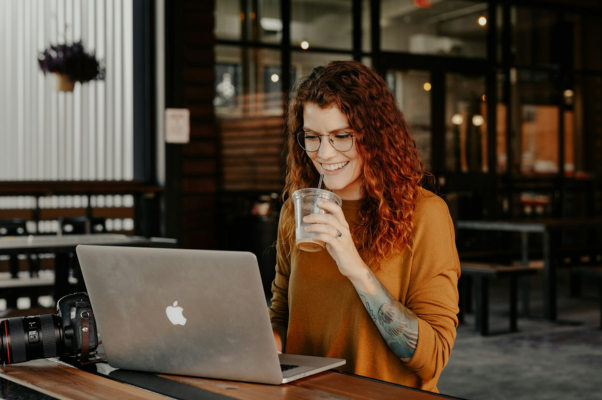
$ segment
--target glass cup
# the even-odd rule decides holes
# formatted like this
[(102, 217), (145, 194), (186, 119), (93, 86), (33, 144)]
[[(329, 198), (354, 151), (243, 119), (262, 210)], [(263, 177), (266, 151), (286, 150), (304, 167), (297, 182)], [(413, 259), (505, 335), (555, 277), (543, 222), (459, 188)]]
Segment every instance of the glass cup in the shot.
[(327, 190), (312, 188), (306, 188), (295, 191), (292, 195), (292, 200), (294, 205), (295, 215), (296, 239), (296, 244), (299, 249), (304, 251), (311, 252), (319, 251), (325, 248), (325, 243), (321, 241), (312, 239), (315, 233), (311, 232), (306, 232), (304, 227), (311, 224), (303, 223), (303, 217), (312, 214), (331, 214), (316, 206), (318, 202), (323, 200), (332, 202), (341, 207), (342, 201), (340, 197), (333, 192)]

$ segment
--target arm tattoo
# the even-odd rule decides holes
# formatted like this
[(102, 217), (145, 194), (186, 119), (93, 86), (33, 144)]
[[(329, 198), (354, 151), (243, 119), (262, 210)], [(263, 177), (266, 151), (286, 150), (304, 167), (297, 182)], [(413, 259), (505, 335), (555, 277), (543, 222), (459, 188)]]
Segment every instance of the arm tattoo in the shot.
[[(390, 348), (396, 356), (405, 362), (409, 361), (413, 355), (417, 346), (418, 334), (418, 319), (414, 312), (406, 307), (393, 297), (383, 284), (377, 278), (372, 271), (368, 271), (368, 280), (372, 286), (369, 294), (356, 289), (364, 306), (375, 323), (378, 329)], [(374, 310), (379, 310), (375, 315)]]
[(360, 294), (360, 299), (361, 297), (362, 302), (365, 306), (370, 316), (375, 323), (377, 322), (377, 319), (374, 313), (366, 299), (365, 296), (364, 296)]

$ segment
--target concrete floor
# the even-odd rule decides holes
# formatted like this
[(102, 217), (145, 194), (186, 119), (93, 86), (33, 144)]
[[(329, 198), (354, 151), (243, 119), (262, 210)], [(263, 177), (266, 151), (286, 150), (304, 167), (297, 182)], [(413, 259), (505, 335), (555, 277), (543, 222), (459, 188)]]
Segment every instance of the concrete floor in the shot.
[[(484, 337), (474, 332), (474, 315), (467, 315), (465, 323), (460, 326), (450, 361), (441, 376), (438, 387), (441, 393), (472, 400), (483, 399), (539, 400), (568, 399), (584, 400), (593, 399), (602, 399), (602, 331), (600, 327), (600, 313), (597, 282), (584, 282), (582, 297), (572, 299), (568, 294), (568, 270), (562, 270), (558, 272), (559, 322), (551, 323), (537, 317), (541, 314), (541, 273), (530, 278), (531, 289), (531, 318), (519, 317), (517, 333), (501, 333)], [(490, 290), (490, 330), (499, 331), (508, 330), (508, 313), (507, 308), (508, 280), (498, 280)]]

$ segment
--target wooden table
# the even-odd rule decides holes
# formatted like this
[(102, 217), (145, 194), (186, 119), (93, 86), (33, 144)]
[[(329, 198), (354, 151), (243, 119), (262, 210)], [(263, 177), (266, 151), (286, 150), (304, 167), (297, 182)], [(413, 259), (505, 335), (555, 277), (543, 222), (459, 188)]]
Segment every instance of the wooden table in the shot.
[(176, 241), (172, 239), (158, 238), (153, 238), (149, 239), (142, 237), (130, 236), (114, 234), (87, 234), (83, 235), (66, 235), (60, 236), (40, 235), (36, 235), (12, 237), (4, 237), (0, 238), (0, 255), (36, 254), (43, 253), (55, 253), (55, 301), (69, 293), (68, 282), (68, 265), (69, 254), (75, 252), (75, 248), (80, 244), (97, 245), (124, 246), (147, 247), (176, 247)]
[[(270, 400), (293, 399), (297, 400), (392, 399), (417, 400), (456, 399), (458, 398), (423, 391), (333, 371), (329, 371), (299, 380), (288, 384), (277, 386), (200, 378), (163, 375), (153, 376), (166, 387), (176, 388), (171, 393), (172, 397), (180, 399), (202, 399), (221, 400), (230, 399), (253, 400), (261, 399)], [(162, 395), (112, 380), (98, 373), (88, 372), (49, 360), (36, 360), (22, 364), (0, 367), (0, 378), (7, 379), (13, 393), (15, 384), (21, 385), (41, 393), (61, 399), (142, 399), (155, 400), (166, 399)]]
[(557, 314), (556, 272), (553, 257), (556, 250), (552, 248), (551, 238), (552, 233), (566, 229), (602, 228), (602, 219), (580, 219), (544, 219), (522, 220), (492, 221), (457, 221), (456, 226), (457, 229), (466, 229), (495, 231), (518, 232), (521, 234), (521, 247), (522, 262), (524, 266), (528, 266), (529, 261), (528, 250), (529, 252), (528, 239), (528, 235), (534, 233), (542, 235), (543, 273), (543, 301), (544, 317), (551, 321), (556, 321)]

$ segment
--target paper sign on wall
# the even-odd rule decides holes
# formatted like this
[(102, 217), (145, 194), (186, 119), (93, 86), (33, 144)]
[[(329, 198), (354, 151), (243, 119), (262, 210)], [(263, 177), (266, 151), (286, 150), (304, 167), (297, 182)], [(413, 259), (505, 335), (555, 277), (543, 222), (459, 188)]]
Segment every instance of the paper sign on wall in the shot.
[(166, 143), (188, 143), (190, 139), (190, 113), (188, 109), (183, 109), (167, 108), (165, 118), (166, 134)]

